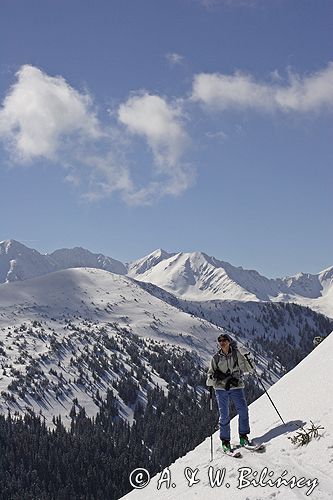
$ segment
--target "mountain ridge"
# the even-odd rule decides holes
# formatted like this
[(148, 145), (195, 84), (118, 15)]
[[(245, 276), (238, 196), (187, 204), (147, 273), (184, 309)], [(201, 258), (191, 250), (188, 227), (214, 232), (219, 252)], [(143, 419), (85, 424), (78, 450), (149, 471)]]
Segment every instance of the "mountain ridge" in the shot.
[[(196, 301), (220, 300), (259, 301), (286, 302), (294, 302), (304, 306), (310, 307), (333, 318), (333, 267), (328, 268), (316, 274), (304, 273), (299, 273), (294, 276), (274, 279), (267, 278), (254, 270), (247, 270), (209, 256), (203, 252), (181, 253), (183, 252), (165, 258), (151, 266), (150, 265), (144, 273), (136, 274), (134, 264), (128, 274), (135, 279), (145, 282), (149, 282), (185, 300)], [(151, 254), (146, 257), (149, 261)], [(142, 265), (143, 259), (139, 259)]]
[(247, 270), (240, 266), (236, 267), (226, 261), (220, 260), (203, 252), (186, 252), (170, 253), (162, 249), (158, 249), (144, 257), (126, 264), (101, 254), (95, 254), (80, 247), (56, 250), (49, 254), (41, 254), (36, 250), (31, 249), (14, 240), (5, 240), (0, 243), (0, 282), (20, 281), (63, 269), (79, 267), (90, 267), (128, 276), (139, 281), (152, 283), (180, 298), (193, 301), (222, 300), (292, 302), (309, 307), (333, 318), (333, 266), (314, 274), (300, 272), (295, 275), (282, 278), (267, 278), (255, 270)]
[(63, 269), (81, 267), (90, 267), (104, 270), (122, 275), (127, 273), (127, 268), (123, 263), (100, 253), (93, 253), (81, 247), (75, 247), (71, 249), (58, 249), (51, 253), (42, 254), (36, 250), (30, 248), (15, 240), (4, 240), (0, 242), (0, 284), (6, 282), (21, 281), (43, 275)]

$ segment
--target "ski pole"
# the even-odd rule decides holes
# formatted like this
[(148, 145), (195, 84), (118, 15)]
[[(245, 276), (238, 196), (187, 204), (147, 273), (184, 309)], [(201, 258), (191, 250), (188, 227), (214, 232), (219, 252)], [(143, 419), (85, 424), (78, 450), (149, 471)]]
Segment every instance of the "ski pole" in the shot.
[(276, 411), (279, 417), (285, 426), (287, 425), (284, 421), (276, 406), (268, 393), (262, 381), (256, 371), (250, 359), (248, 354), (246, 354), (244, 355), (250, 365), (253, 369), (256, 377), (258, 381), (259, 381), (271, 403)]
[[(212, 396), (213, 392), (213, 387), (211, 386), (209, 387), (210, 397), (210, 411), (213, 411), (213, 406), (212, 402), (213, 400)], [(211, 434), (210, 443), (210, 449), (211, 461), (213, 461), (213, 433)]]

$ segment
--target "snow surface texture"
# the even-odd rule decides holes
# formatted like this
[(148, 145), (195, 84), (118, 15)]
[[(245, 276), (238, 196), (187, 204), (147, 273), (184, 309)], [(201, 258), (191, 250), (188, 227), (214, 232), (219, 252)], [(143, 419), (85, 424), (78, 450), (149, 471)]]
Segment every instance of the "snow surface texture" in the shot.
[[(265, 393), (250, 406), (251, 437), (258, 442), (266, 443), (266, 453), (258, 454), (243, 449), (243, 459), (237, 459), (225, 456), (221, 451), (218, 431), (213, 435), (214, 459), (210, 462), (210, 437), (196, 448), (170, 466), (171, 483), (169, 489), (166, 482), (162, 483), (159, 491), (157, 487), (161, 474), (156, 475), (145, 488), (135, 490), (122, 498), (130, 500), (191, 500), (198, 499), (259, 500), (278, 498), (285, 500), (310, 498), (314, 500), (333, 499), (333, 405), (330, 395), (333, 390), (333, 365), (332, 361), (333, 335), (331, 335), (296, 367), (269, 389), (269, 393), (287, 424), (283, 425)], [(296, 446), (287, 438), (296, 435), (296, 430), (300, 425), (309, 426), (310, 420), (324, 427), (321, 438), (314, 439), (306, 446)], [(286, 472), (283, 478), (288, 481), (295, 477), (297, 481), (304, 477), (303, 486), (291, 488), (291, 485), (271, 486), (253, 486), (249, 481), (258, 480), (266, 467), (271, 477), (266, 476), (264, 483), (269, 479), (274, 482)], [(225, 470), (225, 479), (221, 486), (212, 487), (209, 480), (209, 470), (210, 466), (216, 475), (218, 469)], [(193, 471), (197, 470), (196, 478), (200, 481), (190, 487), (185, 475), (189, 476), (189, 469)], [(233, 440), (237, 444), (237, 416), (231, 422)], [(139, 484), (145, 481), (145, 474), (141, 477), (133, 474), (132, 481)], [(252, 472), (245, 476), (246, 471), (240, 468), (251, 468)]]

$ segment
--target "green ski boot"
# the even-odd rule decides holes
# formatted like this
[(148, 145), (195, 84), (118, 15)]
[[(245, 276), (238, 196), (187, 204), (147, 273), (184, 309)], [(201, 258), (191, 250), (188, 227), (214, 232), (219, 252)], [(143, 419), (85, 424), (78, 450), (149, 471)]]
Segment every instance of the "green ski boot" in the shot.
[(246, 446), (250, 444), (250, 442), (247, 435), (240, 435), (240, 445), (241, 447)]
[(226, 440), (222, 440), (222, 448), (225, 453), (229, 453), (231, 452), (231, 448), (230, 441)]

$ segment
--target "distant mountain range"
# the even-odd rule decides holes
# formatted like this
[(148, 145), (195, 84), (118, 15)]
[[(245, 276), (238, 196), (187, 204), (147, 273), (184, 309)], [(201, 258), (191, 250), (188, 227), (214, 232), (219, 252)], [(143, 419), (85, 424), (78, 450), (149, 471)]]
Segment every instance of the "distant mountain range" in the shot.
[(269, 279), (261, 275), (256, 270), (246, 270), (241, 267), (236, 267), (228, 263), (209, 256), (202, 252), (169, 254), (161, 250), (157, 250), (146, 257), (132, 263), (128, 267), (128, 275), (137, 280), (154, 284), (180, 298), (192, 301), (235, 300), (243, 302), (255, 301), (292, 302), (309, 307), (328, 316), (333, 318), (333, 266), (317, 274), (300, 273), (295, 276), (275, 279)]
[(121, 262), (101, 254), (95, 254), (89, 251), (79, 247), (71, 249), (59, 249), (50, 254), (41, 254), (37, 250), (29, 248), (18, 241), (12, 240), (0, 241), (0, 283), (19, 281), (44, 275), (53, 272), (69, 268), (86, 267), (101, 269), (118, 274), (126, 274), (127, 268)]
[(19, 281), (64, 269), (82, 267), (97, 268), (121, 275), (127, 275), (136, 280), (154, 284), (180, 298), (193, 301), (225, 300), (254, 301), (294, 302), (311, 308), (333, 318), (333, 266), (317, 274), (301, 273), (291, 277), (268, 279), (254, 270), (247, 270), (209, 256), (202, 252), (184, 253), (170, 253), (159, 249), (144, 257), (128, 264), (124, 264), (102, 254), (95, 254), (79, 247), (71, 249), (60, 249), (50, 254), (42, 254), (14, 240), (5, 240), (0, 243), (0, 283)]

